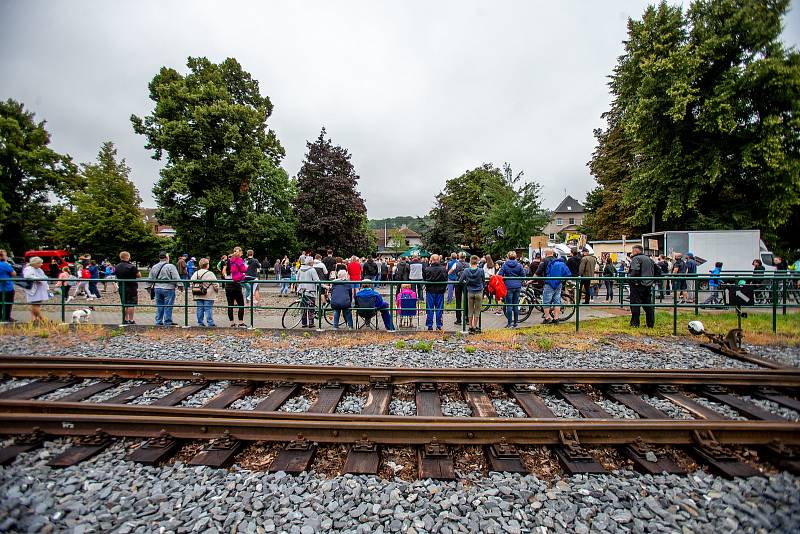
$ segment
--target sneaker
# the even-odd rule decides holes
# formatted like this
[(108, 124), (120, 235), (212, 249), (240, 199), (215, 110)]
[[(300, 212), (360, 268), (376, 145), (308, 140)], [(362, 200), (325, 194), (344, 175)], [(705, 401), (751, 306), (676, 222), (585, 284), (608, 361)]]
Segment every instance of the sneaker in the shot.
[(515, 329), (518, 328), (518, 324), (513, 324), (512, 327), (513, 328)]
[(507, 325), (503, 328), (510, 329), (512, 328), (512, 325), (510, 324)]
[(230, 328), (236, 328), (236, 324), (235, 323), (231, 323), (230, 326)]
[(205, 325), (201, 323), (199, 323), (195, 326), (200, 327), (205, 327)]
[(238, 328), (248, 328), (248, 326), (246, 324), (242, 323), (241, 322), (238, 326)]
[(391, 330), (387, 330), (387, 332), (392, 333), (396, 332), (396, 330), (394, 329), (389, 329)]
[(545, 318), (542, 322), (542, 324), (550, 324), (554, 321), (553, 320), (549, 318)]

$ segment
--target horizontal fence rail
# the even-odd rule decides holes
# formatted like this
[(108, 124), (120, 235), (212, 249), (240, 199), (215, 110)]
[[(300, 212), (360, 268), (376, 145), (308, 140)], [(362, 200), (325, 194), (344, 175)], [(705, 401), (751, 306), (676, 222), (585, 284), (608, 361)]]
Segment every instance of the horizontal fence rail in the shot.
[[(561, 280), (561, 297), (568, 297), (571, 302), (563, 302), (555, 307), (574, 311), (576, 333), (580, 329), (582, 309), (624, 308), (632, 285), (648, 287), (651, 303), (638, 305), (644, 308), (671, 310), (673, 320), (673, 334), (677, 334), (677, 320), (679, 312), (689, 310), (698, 316), (700, 309), (721, 310), (762, 310), (771, 312), (773, 333), (777, 331), (777, 317), (800, 307), (800, 272), (789, 271), (760, 273), (723, 271), (719, 274), (672, 274), (648, 277), (631, 277), (626, 275), (558, 278), (552, 277), (506, 277), (504, 281), (521, 281), (520, 297), (524, 299), (516, 304), (505, 301), (498, 301), (485, 293), (488, 279), (484, 285), (482, 313), (491, 308), (525, 310), (528, 305), (541, 312), (542, 285), (549, 280)], [(331, 288), (338, 284), (349, 284), (355, 293), (368, 284), (378, 290), (387, 307), (381, 309), (357, 307), (354, 300), (350, 310), (354, 321), (368, 315), (378, 329), (383, 309), (389, 313), (393, 323), (407, 315), (418, 323), (423, 315), (436, 310), (427, 307), (424, 295), (429, 289), (453, 287), (461, 295), (459, 308), (444, 306), (443, 312), (461, 315), (461, 331), (467, 333), (467, 286), (456, 281), (429, 282), (424, 280), (322, 281), (305, 281), (273, 278), (235, 282), (229, 279), (203, 280), (203, 285), (216, 287), (218, 298), (224, 296), (229, 288), (252, 296), (245, 305), (213, 303), (213, 311), (246, 310), (250, 327), (254, 328), (254, 320), (258, 312), (281, 312), (285, 315), (291, 311), (306, 315), (318, 331), (327, 324), (333, 325), (333, 310), (330, 306)], [(126, 309), (157, 308), (156, 300), (149, 297), (150, 284), (171, 285), (176, 291), (172, 309), (182, 310), (183, 326), (191, 326), (190, 310), (197, 310), (202, 296), (192, 295), (192, 287), (202, 282), (191, 280), (166, 281), (141, 278), (133, 280), (113, 279), (70, 280), (67, 288), (55, 288), (54, 283), (65, 281), (54, 278), (41, 278), (32, 281), (47, 281), (51, 291), (61, 291), (40, 305), (47, 309), (58, 309), (61, 322), (69, 322), (72, 311), (88, 307), (87, 303), (72, 301), (68, 297), (82, 281), (92, 284), (113, 284), (119, 295), (120, 303), (90, 302), (93, 309), (118, 309), (124, 322)], [(290, 297), (288, 305), (262, 305), (253, 303), (252, 292), (269, 287)], [(410, 309), (399, 306), (396, 297), (402, 285), (410, 285), (417, 295), (416, 308)], [(586, 285), (598, 295), (603, 286), (616, 292), (613, 301), (584, 303)], [(12, 278), (16, 289), (15, 306), (27, 304), (24, 291), (18, 284), (22, 279)], [(127, 303), (127, 285), (136, 283), (137, 303)], [(5, 321), (5, 304), (9, 303), (6, 292), (0, 291), (0, 320)], [(690, 295), (690, 302), (681, 302), (678, 298), (679, 290)], [(716, 296), (713, 302), (700, 302), (700, 296)], [(343, 315), (339, 323), (344, 324)]]

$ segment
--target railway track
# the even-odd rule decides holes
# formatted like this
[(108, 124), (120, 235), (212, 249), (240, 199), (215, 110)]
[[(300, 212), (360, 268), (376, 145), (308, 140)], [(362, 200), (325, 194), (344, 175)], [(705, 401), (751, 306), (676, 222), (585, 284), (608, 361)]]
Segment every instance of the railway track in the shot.
[[(55, 466), (73, 465), (98, 453), (119, 438), (144, 438), (142, 445), (129, 454), (131, 460), (158, 464), (178, 452), (187, 440), (205, 440), (208, 445), (188, 462), (195, 465), (229, 466), (250, 441), (271, 441), (285, 444), (269, 470), (296, 473), (309, 469), (319, 444), (347, 444), (344, 472), (377, 473), (383, 446), (415, 447), (420, 477), (454, 478), (453, 449), (463, 445), (482, 446), (490, 470), (526, 472), (519, 449), (532, 445), (550, 447), (564, 470), (570, 473), (605, 472), (604, 468), (586, 449), (597, 446), (617, 448), (639, 470), (652, 473), (682, 471), (665, 449), (681, 449), (715, 472), (727, 476), (752, 476), (760, 473), (736, 453), (741, 448), (758, 448), (761, 457), (782, 469), (799, 472), (800, 424), (763, 408), (767, 404), (800, 413), (800, 369), (751, 369), (655, 370), (600, 369), (592, 370), (345, 368), (297, 366), (268, 366), (196, 361), (0, 356), (0, 432), (16, 439), (0, 450), (0, 464), (55, 437), (74, 436), (73, 446), (49, 463)], [(416, 415), (389, 415), (393, 399), (412, 404)], [(446, 417), (443, 409), (453, 403), (467, 406), (471, 417)], [(361, 401), (359, 413), (335, 413), (347, 396)], [(302, 395), (310, 404), (304, 412), (281, 411)], [(520, 416), (499, 417), (499, 404), (512, 405)], [(558, 406), (568, 408), (576, 417), (557, 417)], [(686, 414), (684, 419), (672, 419), (666, 411)], [(611, 414), (620, 411), (630, 415), (622, 419)]]

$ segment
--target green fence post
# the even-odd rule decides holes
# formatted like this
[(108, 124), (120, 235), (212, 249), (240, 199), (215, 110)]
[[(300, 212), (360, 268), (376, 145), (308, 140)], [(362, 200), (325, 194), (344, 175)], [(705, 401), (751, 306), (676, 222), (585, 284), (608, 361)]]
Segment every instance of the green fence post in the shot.
[(249, 305), (250, 319), (250, 328), (254, 328), (254, 301), (255, 291), (256, 285), (255, 287), (255, 282), (251, 282), (251, 292)]
[(788, 271), (786, 271), (787, 274), (783, 276), (782, 285), (782, 315), (786, 316), (787, 310), (788, 286), (787, 282), (786, 277), (788, 277)]
[(777, 294), (776, 281), (773, 277), (772, 284), (772, 329), (773, 333), (776, 333), (777, 327)]
[(188, 283), (182, 282), (183, 287), (184, 289), (183, 294), (184, 292), (184, 327), (188, 327), (189, 323), (188, 314), (188, 296), (189, 290)]
[(322, 330), (322, 282), (316, 282), (317, 296), (317, 314), (318, 330)]
[(673, 335), (677, 337), (677, 321), (678, 305), (677, 292), (675, 289), (674, 285), (672, 286), (673, 304)]
[(575, 307), (575, 329), (576, 333), (579, 332), (580, 316), (581, 291), (581, 285), (580, 280), (578, 280), (576, 290), (576, 298), (573, 304)]
[(392, 310), (394, 310), (395, 320), (395, 330), (399, 325), (400, 316), (399, 318), (400, 313), (399, 308), (395, 306), (394, 293), (394, 285), (391, 280), (387, 278), (387, 282), (389, 286), (390, 291), (389, 296), (389, 305), (390, 315), (392, 314)]
[(698, 315), (699, 313), (698, 297), (699, 295), (699, 280), (697, 275), (695, 273), (694, 286), (694, 311), (694, 315)]
[[(462, 294), (462, 313), (461, 330), (462, 334), (468, 333), (468, 328), (467, 305), (467, 296), (466, 285), (459, 282), (460, 287), (459, 288)], [(519, 309), (519, 305), (517, 305), (517, 309)]]
[[(120, 324), (124, 325), (125, 323), (126, 302), (125, 299), (125, 286), (124, 282), (118, 282), (120, 291), (121, 305), (122, 320)], [(62, 304), (62, 323), (64, 320), (64, 305)], [(63, 303), (63, 295), (62, 297), (62, 303)]]
[[(622, 281), (619, 284), (618, 290), (619, 296), (619, 306), (620, 308), (624, 308), (624, 293), (625, 283), (626, 282)], [(621, 273), (620, 275), (619, 273), (619, 278), (623, 278), (625, 277), (625, 273)]]

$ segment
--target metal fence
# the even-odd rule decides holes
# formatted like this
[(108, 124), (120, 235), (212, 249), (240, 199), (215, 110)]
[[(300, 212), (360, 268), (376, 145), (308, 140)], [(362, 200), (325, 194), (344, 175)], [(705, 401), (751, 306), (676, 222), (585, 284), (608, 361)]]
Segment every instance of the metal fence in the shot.
[[(749, 272), (724, 272), (718, 275), (702, 274), (631, 278), (626, 276), (570, 277), (562, 280), (562, 293), (570, 302), (563, 302), (558, 308), (574, 311), (576, 333), (581, 329), (581, 311), (588, 309), (626, 308), (631, 284), (653, 283), (649, 289), (650, 303), (639, 306), (672, 311), (673, 334), (677, 334), (678, 313), (690, 309), (696, 316), (703, 310), (753, 309), (771, 313), (773, 332), (777, 331), (777, 317), (800, 307), (800, 273), (790, 272), (760, 275)], [(256, 314), (260, 312), (279, 312), (282, 328), (296, 328), (301, 322), (287, 326), (285, 318), (288, 314), (295, 318), (303, 314), (312, 317), (317, 330), (332, 324), (333, 310), (330, 306), (330, 288), (335, 284), (347, 284), (359, 288), (362, 281), (333, 281), (303, 282), (296, 280), (261, 279), (236, 282), (227, 279), (203, 280), (202, 284), (216, 284), (220, 295), (225, 295), (225, 288), (230, 284), (238, 284), (245, 295), (245, 285), (278, 288), (298, 284), (313, 285), (315, 290), (303, 296), (295, 293), (285, 305), (257, 305), (251, 297), (245, 306), (214, 303), (213, 310), (245, 310), (250, 328), (254, 327)], [(381, 290), (383, 299), (388, 294), (386, 310), (395, 324), (404, 312), (395, 299), (401, 285), (410, 284), (418, 295), (414, 322), (420, 323), (423, 315), (435, 311), (425, 305), (424, 288), (454, 284), (454, 292), (461, 292), (461, 307), (457, 309), (448, 306), (443, 310), (444, 314), (456, 313), (461, 316), (461, 331), (467, 333), (467, 289), (457, 282), (426, 282), (422, 280), (370, 281), (370, 285)], [(123, 320), (127, 308), (156, 308), (156, 300), (150, 300), (146, 288), (156, 280), (142, 278), (137, 280), (93, 279), (89, 283), (112, 283), (117, 285), (120, 303), (91, 302), (95, 309), (118, 309)], [(541, 284), (556, 277), (507, 277), (505, 281), (518, 280), (522, 283), (520, 303), (494, 302), (484, 294), (481, 311), (495, 307), (504, 311), (514, 308), (528, 316), (541, 311)], [(191, 326), (190, 311), (198, 308), (191, 290), (195, 280), (175, 281), (176, 301), (171, 307), (182, 311), (183, 326)], [(57, 309), (61, 322), (66, 322), (74, 309), (85, 308), (85, 303), (68, 301), (66, 290), (41, 304), (47, 309)], [(612, 302), (584, 302), (586, 287), (602, 289), (608, 281), (616, 293)], [(137, 283), (138, 304), (126, 304), (126, 283)], [(707, 303), (700, 302), (700, 296), (710, 294), (712, 284), (718, 284), (719, 302)], [(685, 283), (691, 296), (690, 302), (680, 302), (675, 288)], [(352, 307), (353, 318), (370, 315), (375, 309)], [(6, 305), (6, 292), (0, 292), (0, 304)], [(74, 290), (79, 280), (71, 280), (70, 290)], [(27, 304), (23, 300), (13, 303), (18, 306)], [(58, 279), (42, 278), (51, 284)], [(479, 317), (482, 325), (484, 312)], [(376, 316), (375, 328), (380, 322)]]

